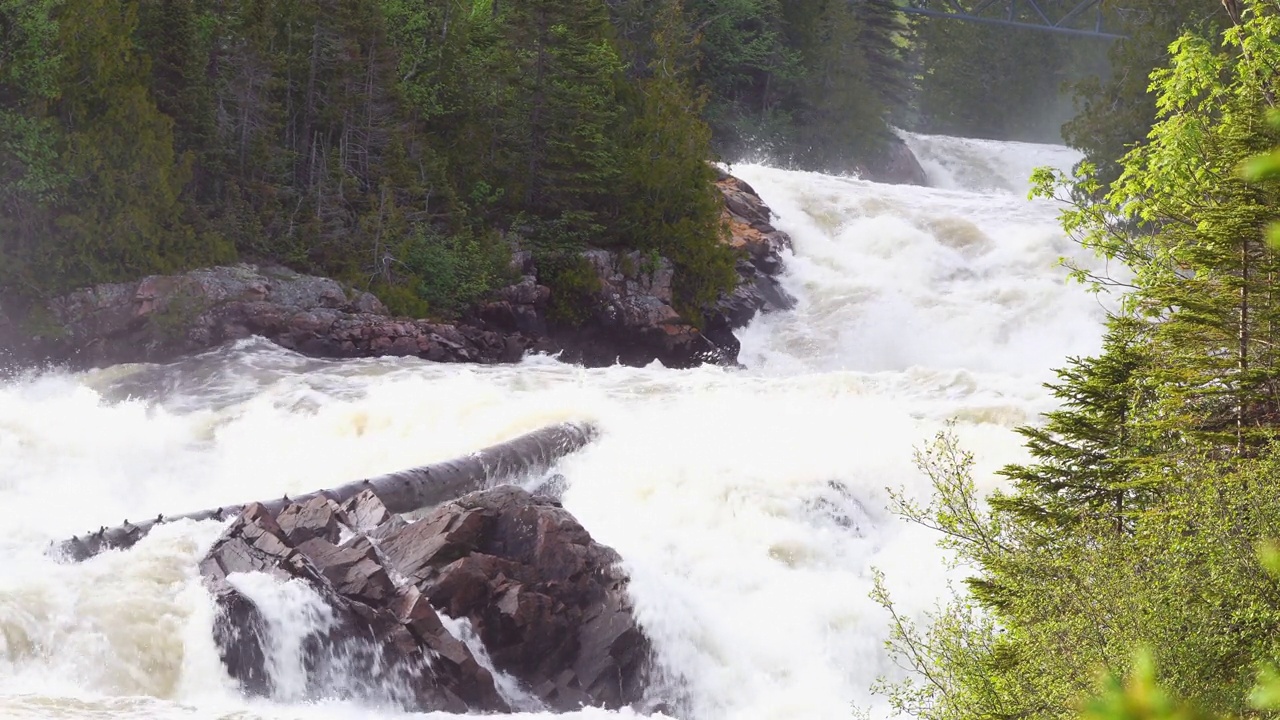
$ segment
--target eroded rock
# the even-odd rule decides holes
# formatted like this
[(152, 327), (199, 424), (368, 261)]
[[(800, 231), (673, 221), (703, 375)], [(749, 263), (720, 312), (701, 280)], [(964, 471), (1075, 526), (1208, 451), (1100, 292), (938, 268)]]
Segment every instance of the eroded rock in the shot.
[[(471, 494), (446, 504), (411, 524), (388, 513), (372, 492), (364, 492), (340, 506), (324, 498), (287, 506), (274, 518), (262, 505), (252, 505), (227, 529), (199, 566), (220, 610), (214, 634), (229, 672), (249, 694), (278, 695), (284, 691), (277, 676), (283, 633), (299, 633), (298, 627), (282, 628), (278, 620), (302, 591), (325, 612), (312, 611), (309, 632), (294, 641), (307, 682), (303, 694), (323, 694), (396, 701), (415, 711), (506, 711), (513, 706), (464, 642), (450, 632), (440, 613), (470, 623), (498, 670), (509, 675), (548, 709), (569, 710), (586, 705), (618, 708), (641, 700), (650, 646), (635, 621), (626, 593), (627, 579), (613, 550), (596, 543), (574, 518), (553, 500), (536, 498), (517, 488), (506, 487)], [(261, 597), (261, 578), (258, 572), (272, 579), (269, 588), (290, 587), (293, 601)]]
[[(539, 499), (516, 487), (506, 487), (469, 495), (440, 507), (420, 522), (383, 542), (384, 553), (401, 574), (414, 578), (436, 607), (453, 617), (468, 617), (498, 668), (518, 678), (553, 710), (570, 710), (586, 704), (615, 708), (640, 700), (649, 645), (635, 622), (626, 592), (627, 579), (613, 550), (597, 543), (569, 513), (552, 501)], [(417, 525), (438, 530), (429, 542)]]

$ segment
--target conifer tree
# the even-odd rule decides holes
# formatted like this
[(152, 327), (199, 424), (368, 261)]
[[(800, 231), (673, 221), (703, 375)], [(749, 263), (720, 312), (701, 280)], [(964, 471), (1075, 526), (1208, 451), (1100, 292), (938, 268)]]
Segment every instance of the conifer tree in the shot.
[(147, 273), (169, 271), (231, 258), (232, 250), (222, 242), (202, 242), (184, 218), (180, 194), (190, 178), (190, 160), (174, 151), (174, 122), (157, 109), (149, 93), (149, 59), (139, 51), (134, 39), (138, 17), (137, 1), (80, 0), (66, 5), (60, 17), (62, 58), (61, 95), (52, 109), (67, 129), (61, 160), (72, 179), (54, 236), (42, 245), (42, 261), (57, 284), (65, 288), (97, 281), (123, 279)]
[(516, 49), (516, 64), (510, 69), (517, 92), (517, 112), (510, 115), (504, 139), (513, 147), (514, 195), (528, 214), (547, 220), (566, 219), (576, 232), (595, 231), (600, 225), (606, 188), (618, 173), (617, 146), (612, 134), (617, 122), (616, 79), (623, 65), (609, 38), (608, 12), (602, 0), (533, 0), (512, 5), (505, 16), (509, 44)]
[(685, 20), (679, 0), (664, 1), (652, 17), (652, 55), (643, 75), (630, 86), (625, 96), (626, 122), (621, 144), (620, 209), (616, 229), (625, 246), (657, 251), (674, 261), (675, 269), (674, 288), (678, 310), (695, 319), (736, 282), (733, 254), (721, 240), (720, 212), (722, 201), (714, 187), (715, 173), (707, 161), (710, 156), (710, 129), (699, 117), (704, 100), (694, 89), (681, 54), (687, 53)]
[(58, 160), (58, 147), (62, 136), (61, 129), (47, 113), (48, 104), (58, 95), (61, 59), (57, 48), (59, 29), (55, 15), (60, 1), (0, 0), (0, 295), (38, 293), (40, 269), (34, 264), (42, 237), (48, 232), (51, 219), (46, 207), (65, 190), (67, 178)]
[(1262, 109), (1275, 101), (1273, 68), (1279, 60), (1280, 23), (1264, 12), (1253, 22), (1225, 33), (1223, 52), (1201, 37), (1189, 34), (1173, 44), (1171, 68), (1153, 73), (1159, 119), (1147, 143), (1130, 152), (1104, 203), (1086, 205), (1068, 216), (1068, 226), (1082, 233), (1084, 242), (1109, 255), (1123, 258), (1137, 273), (1128, 301), (1133, 311), (1155, 324), (1153, 376), (1158, 380), (1166, 431), (1242, 454), (1270, 437), (1280, 415), (1280, 401), (1273, 378), (1277, 370), (1274, 346), (1278, 305), (1271, 289), (1280, 261), (1264, 234), (1280, 196), (1280, 185), (1274, 181), (1250, 185), (1238, 174), (1241, 162), (1275, 143), (1275, 131), (1263, 120)]
[(1147, 425), (1154, 393), (1151, 380), (1150, 329), (1144, 322), (1123, 315), (1111, 318), (1100, 356), (1073, 359), (1068, 367), (1057, 371), (1059, 382), (1047, 385), (1062, 407), (1045, 415), (1045, 425), (1019, 428), (1035, 461), (1031, 464), (1007, 466), (1001, 473), (1015, 482), (1016, 493), (994, 497), (992, 506), (1054, 535), (1082, 523), (1102, 521), (1122, 532), (1130, 526), (1131, 516), (1145, 506), (1147, 489), (1142, 486), (1141, 462), (1155, 453)]

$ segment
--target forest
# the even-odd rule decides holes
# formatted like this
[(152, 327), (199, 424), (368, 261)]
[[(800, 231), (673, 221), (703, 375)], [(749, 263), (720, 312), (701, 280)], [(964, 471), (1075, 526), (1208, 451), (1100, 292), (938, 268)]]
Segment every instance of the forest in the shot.
[(27, 302), (91, 284), (241, 260), (278, 263), (373, 290), (397, 313), (448, 318), (506, 282), (511, 251), (517, 246), (536, 255), (542, 282), (571, 292), (586, 280), (579, 251), (588, 246), (657, 252), (675, 262), (677, 302), (693, 312), (735, 283), (732, 255), (720, 241), (719, 204), (709, 160), (734, 157), (747, 138), (759, 138), (786, 158), (816, 158), (833, 170), (873, 153), (890, 136), (889, 113), (907, 99), (906, 24), (890, 4), (767, 0), (530, 0), (219, 0), (0, 0), (0, 290)]
[[(1222, 25), (1209, 0), (1134, 0), (1110, 20), (1131, 35), (1113, 46), (1044, 33), (908, 16), (894, 0), (532, 0), (518, 3), (499, 0), (218, 0), (0, 0), (0, 292), (17, 306), (89, 285), (236, 261), (268, 262), (329, 276), (379, 295), (396, 314), (450, 318), (509, 281), (509, 258), (516, 247), (535, 253), (541, 281), (573, 297), (589, 279), (578, 253), (587, 246), (652, 251), (675, 262), (678, 304), (693, 315), (734, 283), (732, 255), (723, 246), (709, 160), (761, 159), (788, 167), (843, 173), (877, 162), (899, 128), (980, 137), (1058, 141), (1064, 135), (1106, 173), (1154, 121), (1155, 107), (1142, 81), (1189, 19), (1202, 30)], [(1045, 0), (1046, 6), (1061, 12), (1066, 0)]]

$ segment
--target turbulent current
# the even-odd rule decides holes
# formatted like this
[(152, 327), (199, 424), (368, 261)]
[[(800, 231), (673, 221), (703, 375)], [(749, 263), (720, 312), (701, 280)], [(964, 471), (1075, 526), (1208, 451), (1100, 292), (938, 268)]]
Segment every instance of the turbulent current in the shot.
[[(783, 282), (800, 301), (794, 310), (761, 318), (743, 332), (742, 369), (580, 368), (537, 356), (514, 366), (470, 367), (404, 359), (317, 362), (254, 340), (168, 366), (120, 366), (82, 374), (47, 372), (0, 384), (0, 718), (297, 720), (404, 717), (393, 705), (300, 697), (289, 692), (302, 638), (327, 618), (312, 596), (286, 586), (254, 586), (278, 632), (271, 660), (282, 693), (271, 700), (245, 700), (229, 682), (211, 638), (212, 606), (200, 583), (195, 564), (223, 527), (214, 522), (165, 525), (129, 552), (109, 553), (79, 565), (59, 565), (43, 555), (49, 541), (104, 524), (307, 490), (451, 457), (559, 420), (593, 419), (604, 433), (593, 446), (560, 462), (566, 508), (625, 560), (640, 621), (653, 640), (665, 681), (685, 699), (678, 712), (691, 720), (849, 718), (859, 711), (885, 716), (885, 701), (870, 691), (876, 678), (901, 673), (883, 651), (888, 617), (868, 596), (876, 567), (905, 611), (922, 614), (945, 592), (948, 574), (931, 535), (888, 514), (886, 486), (923, 498), (928, 489), (911, 457), (951, 420), (964, 446), (976, 454), (979, 486), (997, 487), (995, 468), (1024, 456), (1014, 430), (1054, 405), (1041, 385), (1068, 356), (1091, 353), (1099, 347), (1103, 309), (1082, 287), (1068, 283), (1058, 259), (1081, 252), (1057, 229), (1053, 203), (1026, 200), (1026, 177), (1037, 164), (1067, 168), (1077, 158), (1061, 147), (908, 136), (935, 188), (880, 185), (853, 179), (743, 165), (731, 169), (754, 186), (796, 242)], [(586, 709), (577, 717), (633, 716)]]

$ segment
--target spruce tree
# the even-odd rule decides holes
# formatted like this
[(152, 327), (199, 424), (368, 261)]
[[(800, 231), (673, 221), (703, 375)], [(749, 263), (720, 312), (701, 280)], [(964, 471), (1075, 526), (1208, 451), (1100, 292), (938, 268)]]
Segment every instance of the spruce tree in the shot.
[(510, 45), (516, 49), (515, 64), (510, 70), (517, 95), (515, 112), (509, 113), (499, 141), (511, 148), (513, 183), (509, 193), (525, 213), (556, 225), (555, 234), (586, 237), (603, 227), (606, 214), (605, 200), (618, 173), (616, 81), (623, 65), (610, 40), (608, 13), (602, 0), (533, 0), (512, 5), (504, 17)]
[(36, 261), (43, 238), (49, 232), (50, 206), (65, 190), (68, 179), (57, 155), (63, 132), (54, 119), (48, 116), (48, 105), (58, 95), (61, 72), (61, 56), (58, 49), (59, 28), (55, 14), (60, 1), (0, 0), (0, 295), (32, 295), (40, 293), (41, 269)]
[(1046, 385), (1062, 406), (1046, 415), (1044, 425), (1019, 428), (1035, 463), (1007, 466), (1001, 473), (1015, 482), (1015, 492), (993, 497), (992, 506), (1054, 536), (1082, 523), (1103, 522), (1121, 532), (1131, 526), (1132, 515), (1146, 506), (1148, 490), (1140, 479), (1142, 461), (1153, 454), (1149, 414), (1154, 395), (1151, 374), (1150, 326), (1139, 320), (1121, 315), (1110, 319), (1100, 356), (1072, 359), (1068, 367), (1057, 371), (1059, 382)]
[(61, 16), (62, 92), (52, 110), (68, 130), (61, 154), (66, 172), (73, 178), (57, 221), (57, 231), (41, 248), (42, 259), (56, 286), (63, 288), (184, 268), (231, 259), (233, 250), (224, 243), (203, 243), (185, 220), (180, 196), (191, 175), (190, 160), (174, 151), (174, 122), (158, 110), (149, 92), (149, 58), (140, 52), (135, 40), (138, 17), (138, 1), (79, 0), (65, 5)]
[(628, 86), (624, 99), (626, 120), (620, 145), (621, 173), (619, 181), (620, 208), (614, 231), (624, 246), (659, 252), (675, 264), (674, 292), (677, 308), (688, 317), (696, 319), (736, 282), (733, 253), (722, 240), (721, 214), (722, 198), (713, 185), (716, 174), (707, 161), (710, 155), (710, 128), (699, 118), (704, 98), (694, 90), (684, 57), (688, 50), (682, 41), (686, 34), (685, 20), (679, 0), (664, 1), (652, 17), (652, 53), (644, 74)]

